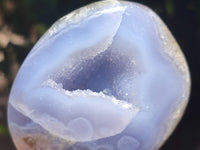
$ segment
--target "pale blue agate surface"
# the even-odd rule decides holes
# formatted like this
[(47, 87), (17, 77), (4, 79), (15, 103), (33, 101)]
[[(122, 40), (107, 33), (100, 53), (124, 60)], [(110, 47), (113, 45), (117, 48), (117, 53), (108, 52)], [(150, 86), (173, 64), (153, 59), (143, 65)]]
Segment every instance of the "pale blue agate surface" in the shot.
[(12, 88), (9, 100), (8, 111), (8, 121), (11, 134), (15, 144), (18, 150), (151, 150), (158, 149), (172, 132), (182, 115), (188, 100), (190, 85), (189, 71), (184, 57), (178, 45), (167, 28), (157, 15), (148, 8), (140, 4), (123, 1), (109, 0), (95, 3), (81, 8), (62, 18), (54, 24), (38, 42), (31, 51), (24, 62), (19, 71)]

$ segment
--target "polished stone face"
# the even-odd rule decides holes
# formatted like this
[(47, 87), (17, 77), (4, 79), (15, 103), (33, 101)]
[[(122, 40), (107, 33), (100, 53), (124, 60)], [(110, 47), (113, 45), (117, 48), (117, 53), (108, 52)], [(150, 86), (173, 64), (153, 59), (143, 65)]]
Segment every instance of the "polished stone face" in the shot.
[(178, 45), (165, 25), (155, 13), (145, 6), (135, 3), (123, 1), (109, 0), (95, 3), (79, 9), (62, 18), (53, 25), (39, 41), (30, 52), (20, 69), (13, 85), (10, 96), (8, 107), (8, 119), (10, 131), (14, 142), (18, 150), (154, 150), (160, 147), (174, 129), (182, 115), (188, 100), (190, 85), (189, 73), (185, 59)]

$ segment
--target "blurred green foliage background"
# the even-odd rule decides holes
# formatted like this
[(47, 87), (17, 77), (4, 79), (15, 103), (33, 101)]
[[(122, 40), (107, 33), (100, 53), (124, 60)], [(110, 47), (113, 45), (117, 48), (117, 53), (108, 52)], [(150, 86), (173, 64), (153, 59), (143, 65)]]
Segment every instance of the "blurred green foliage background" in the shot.
[[(0, 0), (0, 150), (15, 150), (9, 135), (6, 117), (6, 109), (10, 88), (17, 72), (21, 64), (28, 53), (36, 42), (55, 21), (66, 14), (78, 8), (95, 1), (93, 0)], [(200, 88), (200, 0), (136, 0), (134, 1), (139, 2), (148, 6), (158, 13), (170, 29), (180, 45), (188, 61), (191, 72), (192, 80), (192, 91), (190, 101), (184, 117), (174, 133), (171, 137), (161, 149), (164, 150), (200, 150), (200, 96), (199, 92)]]

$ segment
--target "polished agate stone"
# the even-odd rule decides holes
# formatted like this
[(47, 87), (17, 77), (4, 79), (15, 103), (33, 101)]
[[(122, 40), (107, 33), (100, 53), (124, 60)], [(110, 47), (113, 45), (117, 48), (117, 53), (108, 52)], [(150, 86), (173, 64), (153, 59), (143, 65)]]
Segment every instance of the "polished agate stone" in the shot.
[(11, 90), (8, 107), (8, 120), (10, 132), (14, 142), (18, 150), (153, 150), (158, 149), (172, 132), (180, 119), (186, 106), (188, 99), (190, 87), (190, 80), (188, 68), (184, 57), (177, 43), (166, 26), (154, 12), (148, 8), (140, 4), (126, 1), (108, 0), (94, 3), (79, 9), (65, 16), (56, 22), (37, 43), (33, 48), (22, 65), (18, 73)]

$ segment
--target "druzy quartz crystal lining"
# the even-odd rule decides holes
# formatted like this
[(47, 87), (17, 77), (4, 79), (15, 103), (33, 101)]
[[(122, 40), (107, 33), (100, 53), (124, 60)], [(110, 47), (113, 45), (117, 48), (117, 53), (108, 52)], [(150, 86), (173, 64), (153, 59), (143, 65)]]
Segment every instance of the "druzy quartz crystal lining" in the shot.
[(94, 3), (79, 9), (65, 16), (56, 22), (37, 43), (33, 48), (25, 60), (20, 69), (11, 90), (8, 107), (8, 121), (11, 135), (18, 150), (151, 150), (158, 149), (163, 143), (174, 129), (182, 115), (188, 100), (190, 85), (190, 81), (188, 69), (185, 59), (178, 45), (165, 25), (156, 14), (146, 7), (140, 4), (124, 1), (108, 0)]

